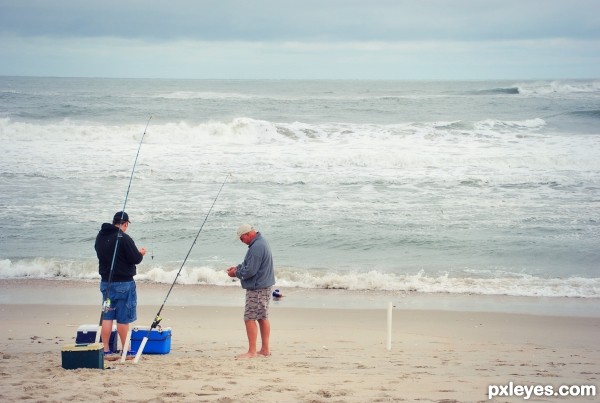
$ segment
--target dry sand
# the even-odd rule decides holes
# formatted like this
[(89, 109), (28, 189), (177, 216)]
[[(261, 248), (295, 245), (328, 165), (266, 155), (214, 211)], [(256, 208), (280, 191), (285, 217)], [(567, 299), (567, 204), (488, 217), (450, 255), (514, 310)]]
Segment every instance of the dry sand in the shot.
[[(191, 292), (204, 296), (186, 305), (182, 303), (190, 289), (175, 288), (177, 304), (166, 304), (162, 312), (163, 326), (172, 328), (171, 353), (162, 355), (143, 355), (139, 363), (107, 362), (107, 369), (62, 369), (61, 348), (74, 342), (79, 325), (98, 323), (100, 311), (99, 293), (95, 283), (80, 282), (3, 280), (0, 284), (0, 318), (3, 330), (0, 338), (0, 401), (65, 402), (199, 402), (203, 401), (222, 402), (465, 402), (488, 401), (488, 385), (552, 385), (555, 389), (562, 385), (600, 385), (600, 316), (562, 316), (432, 309), (407, 309), (404, 302), (394, 302), (391, 351), (387, 349), (387, 324), (386, 305), (376, 310), (372, 299), (368, 309), (341, 307), (300, 307), (293, 303), (306, 293), (314, 301), (314, 291), (296, 290), (271, 307), (272, 356), (243, 360), (234, 359), (247, 348), (242, 318), (243, 290), (233, 287), (194, 288)], [(138, 284), (138, 291), (148, 303), (139, 305), (137, 326), (149, 325), (164, 299), (167, 287)], [(598, 401), (598, 397), (502, 397), (491, 401)], [(477, 296), (469, 296), (475, 308), (480, 300)], [(585, 301), (587, 307), (598, 301)], [(491, 302), (484, 298), (483, 307)], [(35, 303), (24, 303), (28, 297)], [(157, 298), (157, 305), (148, 301)]]

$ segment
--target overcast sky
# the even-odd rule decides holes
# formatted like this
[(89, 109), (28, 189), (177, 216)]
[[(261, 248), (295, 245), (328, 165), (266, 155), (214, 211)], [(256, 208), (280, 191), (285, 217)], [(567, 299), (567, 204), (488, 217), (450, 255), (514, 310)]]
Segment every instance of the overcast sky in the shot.
[(194, 0), (0, 0), (0, 75), (85, 77), (200, 78), (243, 79), (247, 78), (424, 79), (530, 79), (600, 78), (600, 0)]

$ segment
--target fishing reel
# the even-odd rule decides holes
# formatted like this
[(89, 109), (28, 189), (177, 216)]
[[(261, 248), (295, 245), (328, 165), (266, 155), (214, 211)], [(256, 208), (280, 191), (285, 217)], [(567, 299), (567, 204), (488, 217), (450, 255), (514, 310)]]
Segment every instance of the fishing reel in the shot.
[(105, 312), (109, 312), (107, 311), (111, 310), (111, 302), (109, 298), (108, 298), (104, 300), (102, 306), (102, 311)]
[(157, 315), (154, 320), (151, 326), (151, 329), (155, 329), (153, 328), (159, 327), (159, 323), (163, 320), (162, 319), (161, 317)]

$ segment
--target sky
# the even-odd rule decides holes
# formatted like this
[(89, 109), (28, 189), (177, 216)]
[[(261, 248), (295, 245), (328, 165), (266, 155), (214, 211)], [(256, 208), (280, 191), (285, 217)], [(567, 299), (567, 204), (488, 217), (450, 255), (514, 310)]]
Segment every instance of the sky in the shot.
[(19, 76), (229, 79), (468, 79), (559, 79), (600, 78), (600, 0), (168, 0), (0, 0), (0, 75)]

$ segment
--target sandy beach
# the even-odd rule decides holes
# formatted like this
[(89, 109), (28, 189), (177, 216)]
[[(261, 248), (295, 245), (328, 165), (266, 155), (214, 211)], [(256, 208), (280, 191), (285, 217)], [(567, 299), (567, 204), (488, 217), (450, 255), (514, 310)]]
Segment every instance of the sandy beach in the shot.
[[(598, 301), (577, 301), (591, 309), (576, 316), (493, 311), (491, 300), (470, 295), (471, 309), (455, 309), (442, 299), (441, 307), (409, 304), (410, 296), (394, 300), (391, 350), (387, 348), (387, 312), (384, 300), (390, 295), (380, 295), (376, 298), (355, 296), (355, 305), (340, 306), (330, 305), (326, 290), (290, 290), (290, 294), (271, 306), (272, 356), (237, 361), (234, 356), (245, 351), (246, 342), (242, 319), (242, 290), (236, 287), (176, 287), (162, 312), (163, 326), (172, 328), (172, 346), (169, 355), (143, 355), (139, 363), (107, 362), (107, 369), (62, 369), (61, 348), (74, 342), (79, 325), (97, 323), (99, 316), (99, 293), (95, 282), (28, 280), (1, 280), (0, 317), (3, 327), (0, 343), (0, 401), (70, 402), (94, 401), (117, 402), (250, 402), (386, 402), (390, 401), (467, 402), (489, 401), (490, 385), (552, 386), (556, 390), (563, 385), (600, 385), (600, 350), (597, 342), (600, 331), (600, 316), (594, 313)], [(161, 304), (168, 287), (152, 284), (138, 284), (140, 303), (136, 325), (149, 325)], [(525, 396), (496, 396), (490, 401), (597, 401), (597, 397)], [(494, 297), (497, 304), (514, 304), (515, 300)], [(358, 307), (362, 298), (365, 309)]]

